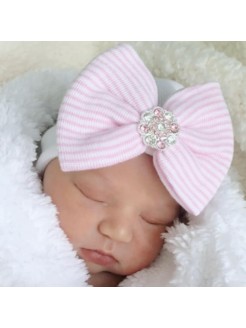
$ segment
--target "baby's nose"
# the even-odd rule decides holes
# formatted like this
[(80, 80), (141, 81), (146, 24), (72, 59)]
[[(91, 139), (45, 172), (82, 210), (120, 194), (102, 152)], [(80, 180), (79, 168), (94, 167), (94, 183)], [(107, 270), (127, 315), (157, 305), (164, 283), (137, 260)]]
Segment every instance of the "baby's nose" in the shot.
[(120, 216), (122, 217), (117, 216), (119, 217), (109, 217), (102, 220), (99, 224), (99, 229), (100, 233), (115, 241), (127, 243), (131, 242), (131, 241), (133, 237), (133, 229), (132, 224), (128, 218)]

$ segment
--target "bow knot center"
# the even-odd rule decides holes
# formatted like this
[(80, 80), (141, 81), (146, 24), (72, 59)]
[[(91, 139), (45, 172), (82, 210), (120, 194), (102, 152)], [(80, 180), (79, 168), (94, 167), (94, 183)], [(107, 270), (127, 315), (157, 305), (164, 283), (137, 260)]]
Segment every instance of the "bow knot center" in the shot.
[(145, 145), (158, 150), (163, 150), (167, 147), (175, 144), (176, 143), (179, 130), (180, 129), (176, 119), (173, 113), (161, 107), (157, 106), (149, 110), (144, 111), (141, 115), (140, 121), (138, 125), (138, 131), (140, 134)]

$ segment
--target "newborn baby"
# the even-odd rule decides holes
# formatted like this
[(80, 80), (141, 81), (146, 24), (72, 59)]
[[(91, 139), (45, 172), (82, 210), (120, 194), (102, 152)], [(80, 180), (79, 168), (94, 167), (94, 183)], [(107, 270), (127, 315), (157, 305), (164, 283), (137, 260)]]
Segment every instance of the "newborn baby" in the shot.
[[(161, 182), (153, 166), (152, 157), (146, 153), (117, 165), (98, 169), (72, 172), (62, 172), (57, 157), (49, 163), (44, 174), (43, 184), (44, 192), (49, 195), (58, 209), (60, 224), (78, 254), (85, 262), (92, 277), (89, 282), (93, 284), (105, 285), (106, 281), (111, 285), (114, 281), (119, 282), (122, 278), (146, 267), (157, 257), (163, 244), (161, 236), (166, 226), (171, 224), (178, 214), (179, 205), (170, 195)], [(119, 277), (103, 275), (99, 281), (100, 272), (110, 272)]]
[[(137, 54), (129, 45), (121, 45), (95, 58), (84, 70), (65, 95), (59, 111), (57, 125), (48, 130), (41, 140), (42, 151), (37, 163), (37, 168), (42, 177), (44, 191), (57, 207), (59, 221), (61, 226), (80, 258), (84, 260), (90, 274), (89, 283), (94, 286), (116, 286), (124, 277), (149, 266), (161, 251), (163, 244), (162, 233), (183, 210), (195, 215), (199, 214), (213, 196), (227, 171), (230, 164), (229, 160), (225, 159), (226, 147), (222, 148), (223, 138), (219, 138), (219, 146), (214, 139), (210, 148), (202, 138), (206, 135), (199, 121), (198, 132), (194, 130), (195, 122), (190, 130), (189, 121), (192, 116), (189, 111), (196, 109), (195, 120), (199, 120), (199, 110), (204, 110), (204, 99), (209, 95), (207, 110), (217, 108), (222, 111), (227, 110), (217, 84), (209, 84), (175, 92), (183, 87), (174, 81), (154, 79)], [(210, 117), (214, 125), (208, 129), (213, 134), (218, 116), (220, 127), (224, 119), (228, 124), (228, 116), (223, 112), (225, 119), (215, 113), (216, 118)], [(225, 163), (216, 172), (221, 154)], [(171, 109), (180, 109), (180, 117), (177, 119)], [(164, 104), (167, 109), (156, 106)], [(203, 145), (206, 153), (203, 157)], [(212, 156), (216, 153), (215, 162)], [(211, 147), (212, 155), (208, 153)]]
[[(59, 162), (56, 141), (56, 125), (47, 131), (42, 139), (42, 153), (36, 166), (43, 176), (43, 191), (51, 197), (52, 201), (57, 207), (60, 224), (80, 258), (84, 260), (91, 275), (89, 283), (95, 286), (115, 286), (126, 276), (147, 267), (158, 255), (163, 245), (163, 239), (161, 235), (180, 213), (180, 207), (170, 194), (162, 183), (154, 167), (152, 156), (145, 153), (126, 161), (109, 167), (71, 172), (62, 171)], [(168, 97), (183, 86), (174, 81), (163, 79), (156, 79), (158, 90), (158, 103), (163, 103)]]

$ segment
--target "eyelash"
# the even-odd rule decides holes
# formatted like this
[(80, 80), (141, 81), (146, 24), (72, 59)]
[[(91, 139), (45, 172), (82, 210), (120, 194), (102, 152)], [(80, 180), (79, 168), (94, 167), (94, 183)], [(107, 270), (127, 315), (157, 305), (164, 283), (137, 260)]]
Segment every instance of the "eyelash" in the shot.
[(92, 201), (98, 202), (101, 203), (105, 203), (103, 201), (94, 199), (91, 197), (87, 195), (86, 194), (83, 190), (76, 185), (77, 188), (83, 196)]
[(164, 223), (152, 222), (141, 216), (142, 219), (147, 223), (151, 225), (158, 226), (164, 226), (165, 224)]

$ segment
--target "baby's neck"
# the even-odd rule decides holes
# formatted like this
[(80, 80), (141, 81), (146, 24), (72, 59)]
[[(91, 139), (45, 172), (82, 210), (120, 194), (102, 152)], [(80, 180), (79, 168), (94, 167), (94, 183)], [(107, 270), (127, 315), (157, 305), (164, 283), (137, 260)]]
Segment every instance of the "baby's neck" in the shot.
[(126, 277), (124, 276), (118, 275), (108, 272), (99, 272), (101, 273), (91, 274), (91, 275), (87, 282), (91, 285), (95, 287), (115, 287)]

